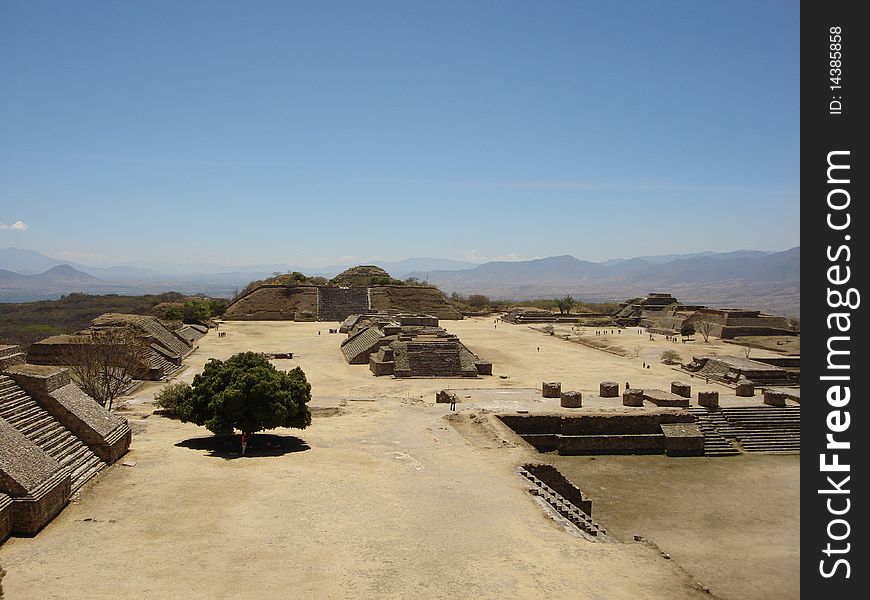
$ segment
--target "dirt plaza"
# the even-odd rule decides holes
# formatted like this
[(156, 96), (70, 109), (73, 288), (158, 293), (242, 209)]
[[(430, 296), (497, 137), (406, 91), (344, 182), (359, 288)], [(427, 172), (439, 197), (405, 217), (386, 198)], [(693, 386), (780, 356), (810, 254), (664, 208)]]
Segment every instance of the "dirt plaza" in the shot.
[[(293, 358), (273, 361), (278, 368), (302, 367), (312, 386), (312, 425), (304, 430), (273, 430), (258, 436), (259, 451), (242, 458), (235, 446), (201, 428), (152, 414), (154, 395), (163, 384), (149, 382), (128, 398), (121, 412), (134, 428), (133, 445), (123, 464), (116, 464), (83, 488), (78, 498), (34, 538), (10, 538), (0, 550), (0, 562), (8, 572), (3, 584), (9, 598), (229, 598), (251, 593), (264, 598), (518, 598), (547, 596), (563, 598), (796, 598), (799, 594), (799, 456), (756, 454), (722, 458), (646, 456), (560, 456), (538, 453), (496, 420), (493, 413), (559, 411), (559, 400), (540, 398), (541, 381), (561, 381), (564, 388), (583, 392), (583, 411), (619, 412), (620, 402), (596, 397), (600, 381), (630, 382), (631, 386), (666, 389), (674, 379), (686, 379), (697, 391), (720, 391), (724, 403), (761, 403), (760, 397), (736, 400), (727, 386), (695, 380), (658, 361), (662, 350), (674, 349), (685, 363), (696, 354), (742, 356), (742, 347), (716, 340), (674, 344), (631, 328), (607, 333), (610, 342), (629, 351), (622, 356), (484, 317), (441, 323), (493, 366), (493, 375), (474, 379), (378, 379), (364, 366), (346, 364), (339, 349), (341, 335), (327, 333), (337, 323), (228, 322), (202, 339), (177, 379), (190, 381), (210, 357), (224, 359), (239, 351), (293, 352)], [(529, 462), (552, 462), (593, 500), (596, 520), (606, 526), (613, 539), (599, 543), (578, 535), (547, 513), (527, 491), (516, 467)], [(457, 414), (435, 401), (435, 392), (445, 388), (457, 389)]]

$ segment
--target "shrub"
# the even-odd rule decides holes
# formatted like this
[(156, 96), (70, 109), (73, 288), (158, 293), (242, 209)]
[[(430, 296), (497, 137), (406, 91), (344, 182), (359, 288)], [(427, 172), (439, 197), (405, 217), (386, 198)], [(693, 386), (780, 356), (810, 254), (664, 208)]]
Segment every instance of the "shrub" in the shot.
[(162, 388), (155, 396), (154, 403), (157, 407), (164, 410), (167, 416), (178, 417), (178, 407), (185, 399), (190, 392), (190, 385), (186, 383), (170, 383)]
[(680, 354), (674, 350), (665, 350), (660, 357), (662, 363), (670, 365), (679, 364), (681, 360)]

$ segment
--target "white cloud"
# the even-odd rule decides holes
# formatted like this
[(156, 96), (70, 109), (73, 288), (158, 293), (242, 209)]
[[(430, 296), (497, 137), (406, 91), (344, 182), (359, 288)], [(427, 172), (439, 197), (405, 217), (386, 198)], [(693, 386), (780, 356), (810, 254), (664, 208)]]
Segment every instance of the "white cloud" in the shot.
[(9, 225), (3, 224), (5, 223), (0, 223), (0, 230), (4, 230), (23, 231), (28, 229), (29, 227), (27, 224), (19, 220)]

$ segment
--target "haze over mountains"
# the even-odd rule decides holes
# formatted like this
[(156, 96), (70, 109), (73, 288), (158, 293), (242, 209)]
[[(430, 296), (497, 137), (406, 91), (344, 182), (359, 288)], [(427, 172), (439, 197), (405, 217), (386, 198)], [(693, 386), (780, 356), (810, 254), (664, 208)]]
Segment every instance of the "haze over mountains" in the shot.
[[(648, 256), (599, 262), (584, 261), (568, 255), (514, 262), (498, 261), (481, 264), (439, 258), (412, 258), (399, 261), (375, 261), (396, 278), (414, 277), (436, 285), (446, 292), (479, 293), (502, 299), (529, 299), (569, 294), (584, 300), (620, 300), (654, 291), (670, 291), (681, 300), (721, 307), (750, 307), (786, 315), (798, 315), (800, 308), (800, 246), (782, 252), (740, 251), (724, 253), (704, 252), (685, 255)], [(70, 292), (137, 294), (173, 291), (229, 296), (252, 280), (264, 278), (275, 272), (300, 271), (310, 275), (333, 276), (351, 265), (311, 268), (282, 264), (267, 264), (229, 267), (205, 263), (193, 264), (92, 267), (52, 258), (31, 250), (0, 248), (0, 302), (19, 302), (55, 298)]]

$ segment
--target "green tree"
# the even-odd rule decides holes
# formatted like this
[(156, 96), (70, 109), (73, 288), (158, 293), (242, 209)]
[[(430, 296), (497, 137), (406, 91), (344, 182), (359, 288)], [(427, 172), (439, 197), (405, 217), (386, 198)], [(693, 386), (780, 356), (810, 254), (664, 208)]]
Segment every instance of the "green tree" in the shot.
[(684, 323), (681, 328), (680, 332), (682, 336), (687, 337), (694, 335), (696, 333), (696, 329), (692, 323)]
[(210, 318), (212, 314), (209, 304), (206, 300), (199, 298), (193, 298), (193, 299), (186, 301), (183, 308), (184, 322), (193, 322), (206, 320)]
[(215, 434), (228, 435), (237, 430), (242, 432), (242, 451), (244, 455), (247, 437), (258, 431), (280, 427), (306, 428), (311, 422), (311, 417), (307, 404), (311, 399), (310, 386), (302, 370), (298, 367), (288, 372), (278, 371), (262, 353), (246, 352), (234, 355), (225, 361), (212, 359), (207, 362), (202, 373), (196, 375), (190, 390), (178, 405), (177, 413), (182, 421), (203, 425)]
[(178, 306), (172, 305), (166, 307), (163, 312), (163, 318), (166, 320), (181, 320), (184, 318), (184, 314), (182, 308)]
[(575, 306), (576, 302), (571, 295), (569, 295), (555, 300), (556, 304), (561, 314), (570, 314), (570, 310)]
[(210, 298), (207, 302), (209, 307), (211, 316), (219, 316), (223, 315), (226, 310), (228, 306), (228, 302), (224, 299), (218, 298)]

